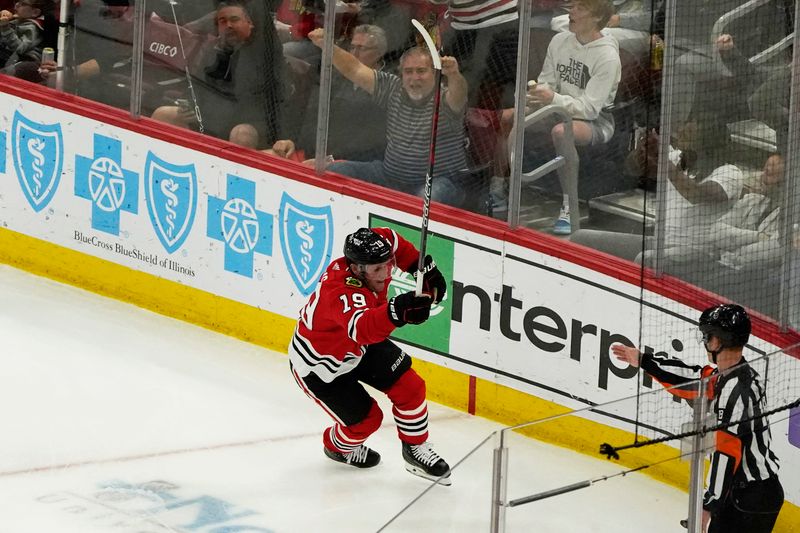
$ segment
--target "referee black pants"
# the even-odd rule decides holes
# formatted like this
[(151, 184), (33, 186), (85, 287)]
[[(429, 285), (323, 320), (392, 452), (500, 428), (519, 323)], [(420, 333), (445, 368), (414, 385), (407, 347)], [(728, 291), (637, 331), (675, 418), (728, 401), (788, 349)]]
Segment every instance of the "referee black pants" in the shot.
[(784, 492), (777, 477), (773, 477), (766, 480), (753, 482), (735, 484), (719, 513), (712, 517), (708, 533), (768, 533), (772, 530), (784, 500)]

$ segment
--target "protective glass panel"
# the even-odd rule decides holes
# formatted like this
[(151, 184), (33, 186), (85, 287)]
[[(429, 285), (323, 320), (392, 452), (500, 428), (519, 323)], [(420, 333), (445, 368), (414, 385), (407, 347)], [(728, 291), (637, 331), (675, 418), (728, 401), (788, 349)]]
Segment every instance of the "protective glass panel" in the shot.
[(142, 114), (174, 125), (203, 133), (247, 148), (268, 149), (278, 138), (287, 121), (287, 98), (291, 91), (277, 27), (272, 21), (278, 2), (217, 2), (210, 0), (177, 2), (150, 0), (147, 5), (144, 35)]
[[(323, 27), (325, 3), (320, 2), (304, 2), (292, 4), (292, 8), (286, 15), (285, 20), (292, 23), (292, 40), (284, 44), (284, 51), (290, 61), (308, 65), (310, 69), (312, 103), (295, 133), (294, 142), (304, 159), (317, 155), (317, 142), (327, 164), (336, 162), (335, 172), (349, 176), (374, 181), (373, 174), (379, 175), (387, 140), (387, 108), (375, 100), (372, 84), (376, 72), (381, 77), (395, 73), (398, 57), (415, 42), (415, 31), (411, 23), (412, 14), (408, 5), (396, 2), (339, 2), (334, 5), (334, 21), (331, 27), (309, 34), (310, 30)], [(334, 63), (330, 72), (330, 97), (321, 84), (321, 49), (327, 34), (336, 48)], [(378, 170), (368, 173), (357, 167), (374, 162)], [(327, 134), (318, 139), (318, 132), (327, 125)], [(345, 69), (342, 62), (349, 60), (355, 68)], [(323, 113), (323, 122), (317, 121), (320, 108)], [(429, 119), (426, 130), (431, 129)], [(348, 167), (339, 168), (343, 163)]]
[(524, 139), (521, 151), (522, 176), (519, 224), (562, 237), (631, 260), (641, 253), (643, 236), (653, 232), (656, 150), (648, 133), (658, 125), (659, 101), (658, 89), (661, 78), (661, 45), (651, 46), (654, 1), (640, 2), (533, 2), (530, 35), (528, 43), (527, 100)]
[[(126, 110), (130, 108), (134, 25), (133, 21), (134, 2), (89, 0), (77, 6), (70, 5), (67, 10), (53, 11), (53, 17), (64, 18), (72, 24), (65, 28), (64, 50), (56, 50), (55, 60), (51, 63), (44, 61), (42, 67), (45, 74), (45, 83), (54, 88), (102, 103)], [(62, 69), (57, 71), (57, 64)]]
[(660, 132), (671, 139), (664, 147), (661, 181), (663, 240), (647, 253), (646, 263), (718, 295), (773, 317), (779, 317), (782, 265), (791, 243), (782, 227), (781, 208), (786, 198), (786, 162), (790, 98), (792, 21), (794, 7), (776, 0), (753, 0), (743, 3), (737, 0), (710, 4), (678, 3), (666, 15), (665, 45), (667, 50), (664, 68), (670, 79), (665, 85), (671, 100)]
[[(407, 501), (398, 502), (397, 513), (387, 516), (379, 531), (397, 533), (411, 531), (430, 532), (488, 532), (491, 518), (491, 496), (492, 490), (491, 477), (496, 435), (492, 434), (478, 442), (461, 442), (458, 458), (447, 458), (451, 465), (450, 486), (439, 485), (430, 481), (418, 483), (420, 487), (419, 494)], [(452, 497), (456, 490), (461, 497)]]
[[(486, 215), (488, 211), (488, 185), (492, 174), (508, 172), (506, 139), (512, 118), (516, 62), (518, 18), (516, 1), (499, 9), (481, 10), (445, 2), (434, 3), (411, 0), (388, 1), (340, 2), (336, 5), (336, 23), (331, 30), (340, 64), (334, 61), (331, 100), (320, 104), (330, 110), (325, 150), (331, 171), (416, 196), (424, 195), (425, 176), (432, 170), (433, 179), (431, 199)], [(305, 38), (286, 44), (285, 51), (301, 60), (318, 61), (319, 50)], [(307, 120), (297, 140), (306, 155), (322, 148), (315, 143), (319, 125)], [(422, 33), (428, 36), (435, 50), (444, 57), (441, 77), (434, 68)], [(437, 125), (436, 140), (432, 141), (434, 117)], [(415, 28), (411, 20), (418, 21), (422, 29)], [(314, 13), (313, 5), (301, 9)], [(441, 92), (436, 91), (440, 77)], [(436, 150), (431, 164), (431, 150)]]

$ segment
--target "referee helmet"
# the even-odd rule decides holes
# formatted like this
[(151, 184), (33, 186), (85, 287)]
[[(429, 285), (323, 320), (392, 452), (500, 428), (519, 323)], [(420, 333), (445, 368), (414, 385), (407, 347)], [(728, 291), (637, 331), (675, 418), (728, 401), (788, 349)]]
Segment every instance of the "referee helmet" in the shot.
[(751, 331), (751, 324), (749, 316), (742, 306), (734, 304), (719, 304), (705, 309), (699, 318), (699, 328), (703, 335), (706, 342), (711, 335), (720, 339), (723, 348), (742, 347), (748, 342)]

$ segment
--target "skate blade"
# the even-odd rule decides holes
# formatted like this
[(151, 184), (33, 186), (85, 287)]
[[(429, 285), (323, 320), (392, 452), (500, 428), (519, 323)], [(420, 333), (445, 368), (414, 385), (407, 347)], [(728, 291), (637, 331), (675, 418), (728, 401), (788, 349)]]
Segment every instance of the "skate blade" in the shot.
[(432, 481), (437, 481), (438, 479), (438, 484), (445, 486), (449, 486), (453, 483), (450, 477), (450, 473), (440, 479), (435, 476), (431, 475), (420, 469), (412, 465), (406, 463), (405, 466), (406, 470), (411, 473), (418, 476)]

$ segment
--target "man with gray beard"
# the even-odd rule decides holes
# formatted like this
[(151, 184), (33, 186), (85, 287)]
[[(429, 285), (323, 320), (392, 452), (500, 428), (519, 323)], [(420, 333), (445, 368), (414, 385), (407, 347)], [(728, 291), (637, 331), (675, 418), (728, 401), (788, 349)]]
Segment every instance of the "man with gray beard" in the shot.
[[(351, 54), (338, 47), (334, 47), (333, 66), (344, 76), (372, 96), (375, 103), (387, 110), (387, 143), (384, 159), (367, 162), (355, 161), (336, 162), (327, 168), (332, 171), (419, 196), (423, 193), (428, 163), (430, 135), (434, 109), (435, 72), (430, 54), (426, 48), (411, 48), (404, 53), (400, 60), (401, 77), (367, 67)], [(432, 199), (453, 205), (462, 204), (465, 194), (457, 185), (457, 175), (467, 167), (465, 143), (464, 119), (467, 97), (467, 84), (454, 58), (446, 56), (442, 58), (442, 76), (447, 80), (447, 87), (443, 88), (436, 147)], [(324, 29), (318, 29), (310, 32), (309, 37), (316, 46), (323, 47)]]

